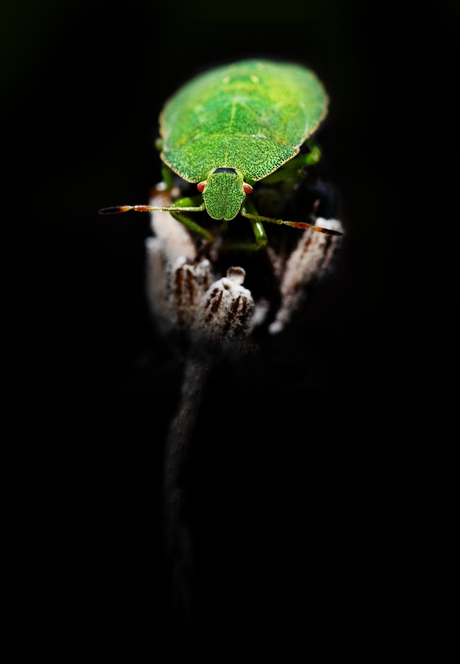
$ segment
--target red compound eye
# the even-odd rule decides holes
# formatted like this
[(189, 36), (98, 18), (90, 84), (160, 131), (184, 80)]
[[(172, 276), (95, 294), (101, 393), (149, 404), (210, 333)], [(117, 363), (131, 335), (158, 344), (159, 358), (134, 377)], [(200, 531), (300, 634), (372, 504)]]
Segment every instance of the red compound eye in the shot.
[(203, 192), (206, 186), (207, 182), (205, 181), (198, 183), (197, 186), (198, 191), (201, 193)]
[(243, 186), (243, 190), (246, 195), (251, 194), (253, 191), (253, 187), (246, 183), (244, 183)]

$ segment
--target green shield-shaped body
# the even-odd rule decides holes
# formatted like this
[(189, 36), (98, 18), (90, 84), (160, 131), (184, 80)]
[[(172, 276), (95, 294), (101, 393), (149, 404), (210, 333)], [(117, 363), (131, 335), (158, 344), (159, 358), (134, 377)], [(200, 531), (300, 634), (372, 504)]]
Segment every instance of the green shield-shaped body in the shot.
[(160, 116), (160, 129), (163, 140), (162, 160), (188, 182), (199, 182), (205, 180), (210, 172), (219, 168), (235, 169), (254, 181), (261, 180), (297, 154), (302, 143), (318, 126), (327, 113), (328, 97), (321, 83), (314, 73), (298, 65), (256, 60), (249, 60), (210, 70), (187, 83), (167, 102)]

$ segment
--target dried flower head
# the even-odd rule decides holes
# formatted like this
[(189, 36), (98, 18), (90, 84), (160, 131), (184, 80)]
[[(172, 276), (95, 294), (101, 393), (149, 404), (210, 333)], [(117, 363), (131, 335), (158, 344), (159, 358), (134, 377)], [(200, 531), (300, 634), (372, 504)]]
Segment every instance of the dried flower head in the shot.
[[(224, 347), (248, 337), (256, 328), (266, 324), (269, 334), (274, 335), (283, 331), (303, 306), (312, 288), (330, 272), (334, 257), (341, 242), (341, 237), (327, 235), (310, 230), (300, 233), (297, 244), (291, 253), (282, 252), (269, 245), (267, 249), (268, 262), (271, 266), (278, 291), (278, 307), (274, 310), (268, 296), (264, 294), (255, 302), (250, 291), (243, 286), (246, 274), (242, 267), (229, 267), (224, 277), (218, 275), (219, 246), (214, 246), (206, 258), (202, 256), (199, 240), (167, 212), (155, 210), (152, 214), (152, 227), (155, 237), (147, 239), (147, 294), (151, 310), (157, 323), (164, 334), (182, 335), (194, 346)], [(171, 205), (171, 192), (156, 187), (150, 204), (156, 206)], [(319, 218), (318, 225), (341, 231), (343, 226), (336, 220)]]

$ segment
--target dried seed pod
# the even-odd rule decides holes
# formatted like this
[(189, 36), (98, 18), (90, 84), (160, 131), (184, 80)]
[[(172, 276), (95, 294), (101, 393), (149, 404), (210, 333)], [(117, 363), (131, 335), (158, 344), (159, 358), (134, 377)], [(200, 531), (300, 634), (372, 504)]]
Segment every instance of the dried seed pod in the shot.
[(195, 322), (196, 328), (202, 338), (215, 342), (224, 340), (244, 337), (248, 330), (254, 307), (254, 302), (251, 292), (242, 286), (245, 276), (245, 271), (239, 267), (230, 267), (227, 272), (227, 276), (214, 282), (208, 290), (197, 308)]
[(206, 258), (195, 264), (190, 262), (183, 256), (178, 258), (173, 262), (165, 258), (162, 243), (158, 238), (150, 238), (146, 241), (147, 257), (147, 296), (151, 311), (161, 330), (166, 333), (172, 330), (179, 331), (189, 330), (194, 324), (196, 309), (214, 279), (209, 262)]
[[(174, 219), (169, 212), (154, 210), (151, 214), (151, 225), (154, 235), (161, 240), (162, 252), (166, 259), (173, 262), (179, 258), (184, 256), (193, 261), (196, 256), (196, 246), (190, 234), (183, 224)], [(172, 196), (176, 197), (180, 194), (179, 190), (164, 191), (160, 182), (154, 189), (149, 202), (153, 206), (170, 206), (172, 203)]]
[[(342, 241), (342, 237), (322, 234), (307, 229), (287, 261), (280, 282), (281, 304), (277, 312), (275, 320), (269, 327), (269, 333), (274, 334), (280, 333), (290, 321), (294, 313), (298, 311), (305, 302), (310, 287), (326, 276), (333, 264), (333, 258)], [(340, 221), (332, 219), (326, 220), (319, 217), (315, 223), (328, 228), (342, 232), (342, 225)]]

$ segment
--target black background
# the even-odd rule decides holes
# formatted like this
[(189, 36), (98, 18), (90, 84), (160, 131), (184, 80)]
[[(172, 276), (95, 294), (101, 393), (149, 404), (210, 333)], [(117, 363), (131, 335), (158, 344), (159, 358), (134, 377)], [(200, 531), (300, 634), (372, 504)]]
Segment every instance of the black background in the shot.
[[(410, 399), (415, 386), (431, 393), (445, 387), (444, 373), (450, 365), (449, 331), (453, 323), (456, 293), (452, 285), (458, 231), (457, 191), (458, 143), (455, 112), (460, 32), (456, 3), (419, 3), (414, 14), (402, 13), (401, 7), (359, 1), (289, 4), (274, 11), (241, 5), (197, 5), (185, 11), (175, 3), (168, 7), (137, 0), (129, 2), (49, 2), (11, 7), (3, 42), (6, 79), (2, 107), (3, 136), (11, 184), (2, 196), (15, 205), (7, 221), (18, 234), (11, 248), (4, 244), (5, 257), (15, 254), (11, 282), (17, 299), (20, 348), (17, 375), (21, 389), (76, 390), (83, 395), (96, 391), (159, 391), (152, 400), (162, 408), (155, 416), (156, 456), (152, 464), (159, 482), (161, 443), (177, 403), (182, 369), (150, 324), (143, 292), (144, 240), (149, 234), (149, 215), (100, 217), (96, 210), (109, 205), (147, 202), (149, 187), (160, 179), (160, 162), (152, 143), (157, 135), (157, 118), (164, 102), (184, 81), (214, 65), (254, 56), (292, 60), (313, 68), (325, 84), (331, 99), (330, 113), (319, 135), (327, 176), (340, 193), (340, 217), (348, 233), (336, 280), (327, 286), (323, 300), (306, 316), (300, 333), (288, 338), (288, 348), (277, 347), (278, 365), (271, 382), (253, 383), (252, 388), (267, 391), (267, 409), (278, 391), (301, 389), (312, 397), (322, 393), (321, 406), (350, 394), (358, 413), (363, 393), (388, 400), (388, 412), (396, 387)], [(126, 537), (139, 545), (141, 570), (149, 563), (139, 532), (153, 497), (147, 483), (137, 490), (135, 476), (124, 479), (125, 491), (116, 492), (112, 508), (104, 512), (97, 476), (84, 508), (94, 501), (101, 514), (89, 521), (102, 569), (113, 548), (126, 552)], [(239, 523), (225, 526), (245, 535), (253, 552), (261, 541), (242, 506), (258, 503), (250, 480), (236, 504), (244, 513)], [(221, 485), (240, 469), (237, 454), (234, 460), (213, 459), (222, 474), (207, 487), (230, 515), (235, 506), (226, 506)], [(228, 367), (213, 382), (220, 389), (241, 390)], [(207, 438), (194, 459), (196, 473), (207, 466), (201, 456), (213, 451)], [(250, 572), (232, 589), (231, 577), (226, 577), (226, 593), (241, 591)], [(209, 562), (207, 594), (212, 605), (213, 563)], [(133, 571), (133, 586), (145, 583), (144, 572)], [(196, 516), (195, 531), (206, 539), (206, 527)], [(194, 507), (209, 504), (195, 488)], [(220, 550), (227, 565), (238, 554)], [(234, 397), (243, 406), (250, 397), (242, 391)], [(206, 415), (201, 415), (197, 431), (206, 432)], [(261, 480), (260, 491), (269, 495), (269, 480)], [(282, 539), (299, 516), (296, 507)], [(300, 374), (308, 361), (312, 367), (307, 380)], [(287, 567), (287, 553), (273, 546)], [(216, 528), (222, 545), (228, 530)], [(207, 397), (216, 410), (216, 393)], [(303, 498), (292, 496), (292, 504), (301, 505)], [(251, 610), (239, 608), (249, 622)], [(278, 479), (285, 490), (291, 480)]]
[[(5, 98), (2, 107), (9, 173), (15, 175), (5, 203), (14, 198), (13, 229), (21, 233), (15, 283), (24, 284), (17, 298), (24, 322), (24, 380), (86, 390), (178, 390), (181, 372), (150, 324), (143, 293), (144, 239), (149, 233), (148, 216), (101, 217), (95, 213), (107, 205), (147, 201), (149, 187), (160, 179), (160, 162), (151, 142), (157, 135), (157, 118), (165, 100), (187, 79), (213, 65), (256, 55), (296, 61), (314, 69), (324, 81), (332, 101), (329, 115), (319, 134), (326, 177), (340, 192), (340, 215), (348, 234), (338, 276), (314, 311), (307, 314), (300, 331), (281, 343), (278, 351), (286, 372), (252, 385), (253, 389), (347, 391), (399, 381), (418, 384), (420, 367), (416, 337), (439, 313), (439, 291), (449, 290), (454, 209), (453, 189), (457, 134), (450, 131), (456, 89), (451, 70), (458, 58), (458, 23), (454, 5), (422, 3), (414, 16), (362, 2), (328, 2), (285, 14), (260, 17), (257, 9), (245, 8), (244, 17), (210, 19), (207, 12), (174, 11), (139, 2), (45, 3), (40, 8), (25, 4), (24, 14), (5, 24)], [(299, 367), (310, 367), (308, 379), (298, 375)], [(234, 378), (226, 377), (230, 389), (239, 389)], [(419, 310), (420, 295), (425, 301), (426, 312)]]

